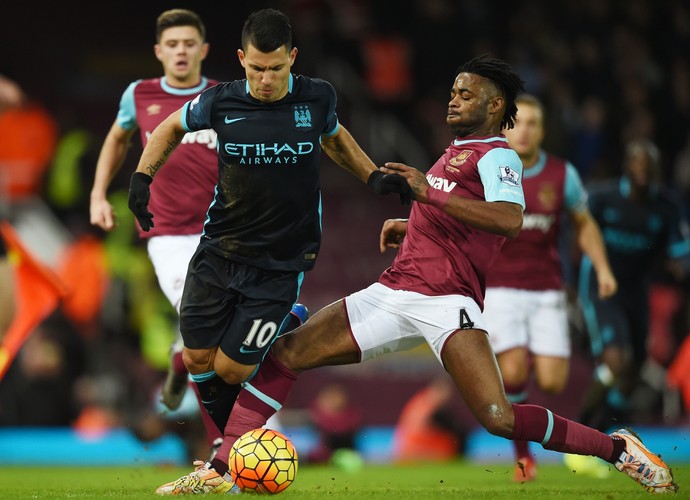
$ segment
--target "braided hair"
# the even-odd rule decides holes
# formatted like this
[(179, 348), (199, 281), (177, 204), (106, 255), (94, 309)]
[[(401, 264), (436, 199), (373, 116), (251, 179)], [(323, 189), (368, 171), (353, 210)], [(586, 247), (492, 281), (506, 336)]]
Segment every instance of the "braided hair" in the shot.
[(461, 73), (466, 73), (475, 74), (488, 79), (493, 82), (502, 94), (506, 102), (505, 112), (501, 124), (501, 129), (505, 128), (509, 129), (513, 128), (517, 112), (517, 107), (515, 102), (517, 95), (524, 91), (524, 82), (518, 74), (505, 62), (499, 59), (493, 58), (485, 54), (469, 61), (460, 66), (456, 71), (455, 77)]

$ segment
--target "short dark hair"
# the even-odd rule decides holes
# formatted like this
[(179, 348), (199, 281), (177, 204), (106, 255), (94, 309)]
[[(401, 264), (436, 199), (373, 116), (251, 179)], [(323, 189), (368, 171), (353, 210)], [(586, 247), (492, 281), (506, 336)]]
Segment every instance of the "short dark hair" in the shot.
[(499, 59), (493, 58), (485, 54), (469, 61), (459, 67), (456, 71), (455, 77), (461, 73), (467, 73), (479, 75), (492, 81), (503, 95), (506, 102), (506, 106), (503, 118), (501, 122), (501, 129), (507, 128), (509, 129), (513, 128), (517, 112), (517, 108), (515, 101), (518, 94), (524, 91), (524, 82), (518, 74), (505, 62)]
[(156, 40), (158, 44), (160, 42), (163, 31), (172, 27), (191, 26), (197, 29), (201, 36), (202, 41), (205, 41), (206, 36), (206, 32), (204, 24), (200, 17), (193, 11), (185, 9), (172, 9), (163, 12), (158, 16), (156, 24)]
[(269, 53), (283, 46), (287, 46), (288, 51), (292, 49), (292, 32), (290, 22), (287, 16), (280, 11), (275, 9), (263, 9), (250, 14), (246, 20), (243, 28), (241, 41), (243, 50), (246, 50), (250, 44), (263, 53)]

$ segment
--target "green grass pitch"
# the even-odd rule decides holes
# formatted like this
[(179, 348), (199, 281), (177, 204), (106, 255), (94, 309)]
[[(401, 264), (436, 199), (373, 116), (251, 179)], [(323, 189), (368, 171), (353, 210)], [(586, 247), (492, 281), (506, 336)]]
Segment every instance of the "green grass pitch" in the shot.
[[(452, 498), (473, 499), (518, 498), (541, 499), (601, 499), (610, 500), (638, 498), (649, 498), (650, 494), (622, 474), (614, 470), (608, 479), (595, 479), (575, 474), (562, 465), (540, 465), (538, 481), (518, 485), (512, 482), (512, 466), (492, 464), (482, 465), (459, 461), (450, 463), (401, 466), (387, 465), (367, 465), (357, 472), (349, 472), (330, 466), (303, 465), (299, 470), (294, 484), (286, 491), (280, 494), (280, 499), (373, 499), (390, 498), (394, 500)], [(138, 467), (96, 468), (43, 467), (39, 468), (15, 467), (0, 467), (0, 498), (9, 500), (38, 499), (44, 500), (63, 499), (99, 499), (103, 498), (136, 499), (161, 498), (154, 494), (155, 488), (186, 473), (189, 469), (147, 466)], [(673, 498), (690, 498), (690, 463), (673, 467), (676, 481), (681, 489)]]

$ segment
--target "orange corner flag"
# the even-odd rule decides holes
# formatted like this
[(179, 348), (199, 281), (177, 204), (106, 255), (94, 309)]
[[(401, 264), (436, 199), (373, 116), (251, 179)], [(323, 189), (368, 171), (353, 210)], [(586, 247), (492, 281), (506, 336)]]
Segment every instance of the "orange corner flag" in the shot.
[(0, 236), (4, 239), (14, 271), (17, 305), (14, 318), (6, 334), (0, 343), (0, 382), (20, 348), (29, 336), (40, 323), (55, 310), (59, 303), (67, 294), (67, 289), (54, 272), (48, 267), (35, 259), (23, 245), (15, 231), (7, 221), (1, 221), (0, 226)]

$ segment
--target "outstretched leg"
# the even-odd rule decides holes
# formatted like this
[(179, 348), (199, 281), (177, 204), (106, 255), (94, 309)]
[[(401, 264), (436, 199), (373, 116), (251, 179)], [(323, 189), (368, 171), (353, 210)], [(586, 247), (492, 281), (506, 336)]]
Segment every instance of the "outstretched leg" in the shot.
[(614, 464), (617, 469), (627, 474), (649, 491), (672, 492), (677, 490), (670, 469), (657, 457), (644, 447), (637, 437), (629, 435), (626, 431), (617, 431), (610, 436), (596, 430), (554, 414), (548, 409), (535, 405), (511, 404), (506, 398), (497, 364), (485, 332), (480, 330), (459, 330), (446, 342), (441, 356), (445, 367), (455, 382), (464, 400), (477, 419), (489, 432), (512, 440), (519, 439), (538, 442), (546, 449), (582, 455), (594, 455)]

